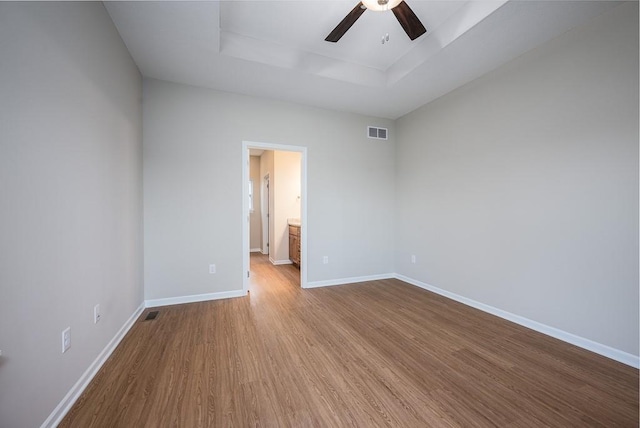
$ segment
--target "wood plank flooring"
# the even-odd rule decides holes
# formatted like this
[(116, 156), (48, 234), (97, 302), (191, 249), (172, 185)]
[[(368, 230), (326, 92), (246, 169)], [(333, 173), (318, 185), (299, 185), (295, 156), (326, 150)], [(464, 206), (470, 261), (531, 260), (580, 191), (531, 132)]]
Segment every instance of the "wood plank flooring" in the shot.
[(265, 256), (251, 255), (252, 275), (250, 297), (163, 307), (154, 321), (138, 321), (62, 422), (61, 427), (340, 427), (344, 426), (443, 427), (543, 427), (638, 427), (638, 371), (632, 368), (457, 303), (394, 279), (310, 290), (299, 289), (299, 271), (291, 266), (271, 266)]

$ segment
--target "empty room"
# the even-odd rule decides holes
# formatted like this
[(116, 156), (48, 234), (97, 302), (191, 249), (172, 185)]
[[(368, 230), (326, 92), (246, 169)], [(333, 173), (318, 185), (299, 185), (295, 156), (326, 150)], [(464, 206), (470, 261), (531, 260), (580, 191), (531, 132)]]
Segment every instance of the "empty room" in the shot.
[(0, 428), (63, 427), (322, 427), (329, 426), (458, 427), (637, 427), (639, 423), (639, 10), (638, 1), (441, 0), (0, 2)]

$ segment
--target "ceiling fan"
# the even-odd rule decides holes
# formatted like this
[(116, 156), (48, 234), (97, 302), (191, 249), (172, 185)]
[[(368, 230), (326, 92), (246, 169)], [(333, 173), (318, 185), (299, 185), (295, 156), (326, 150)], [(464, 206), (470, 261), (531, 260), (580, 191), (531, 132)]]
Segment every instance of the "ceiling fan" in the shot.
[(341, 38), (364, 12), (367, 9), (378, 11), (383, 11), (392, 10), (400, 24), (411, 40), (415, 40), (427, 31), (417, 16), (407, 4), (404, 0), (362, 0), (356, 5), (325, 39), (325, 41), (336, 43)]

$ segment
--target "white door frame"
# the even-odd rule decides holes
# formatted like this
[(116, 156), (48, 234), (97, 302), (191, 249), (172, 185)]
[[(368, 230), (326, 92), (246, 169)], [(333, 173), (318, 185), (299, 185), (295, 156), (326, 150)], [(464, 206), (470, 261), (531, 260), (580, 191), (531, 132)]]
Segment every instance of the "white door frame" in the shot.
[(249, 149), (257, 149), (277, 151), (288, 151), (301, 153), (301, 257), (300, 268), (301, 274), (300, 279), (302, 288), (306, 288), (307, 282), (307, 237), (308, 239), (307, 227), (307, 147), (247, 141), (242, 141), (242, 211), (244, 219), (242, 223), (243, 275), (243, 291), (245, 295), (248, 291), (249, 279), (248, 277), (250, 268), (249, 261), (249, 203), (248, 198), (249, 156)]

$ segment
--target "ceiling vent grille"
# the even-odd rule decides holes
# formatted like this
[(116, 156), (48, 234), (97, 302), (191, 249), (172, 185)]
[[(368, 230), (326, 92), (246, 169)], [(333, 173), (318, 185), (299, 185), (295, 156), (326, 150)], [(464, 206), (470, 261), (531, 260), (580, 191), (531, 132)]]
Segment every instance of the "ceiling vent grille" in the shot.
[(370, 126), (367, 127), (367, 132), (368, 138), (374, 139), (378, 139), (387, 140), (388, 138), (388, 129), (386, 128), (381, 128)]

